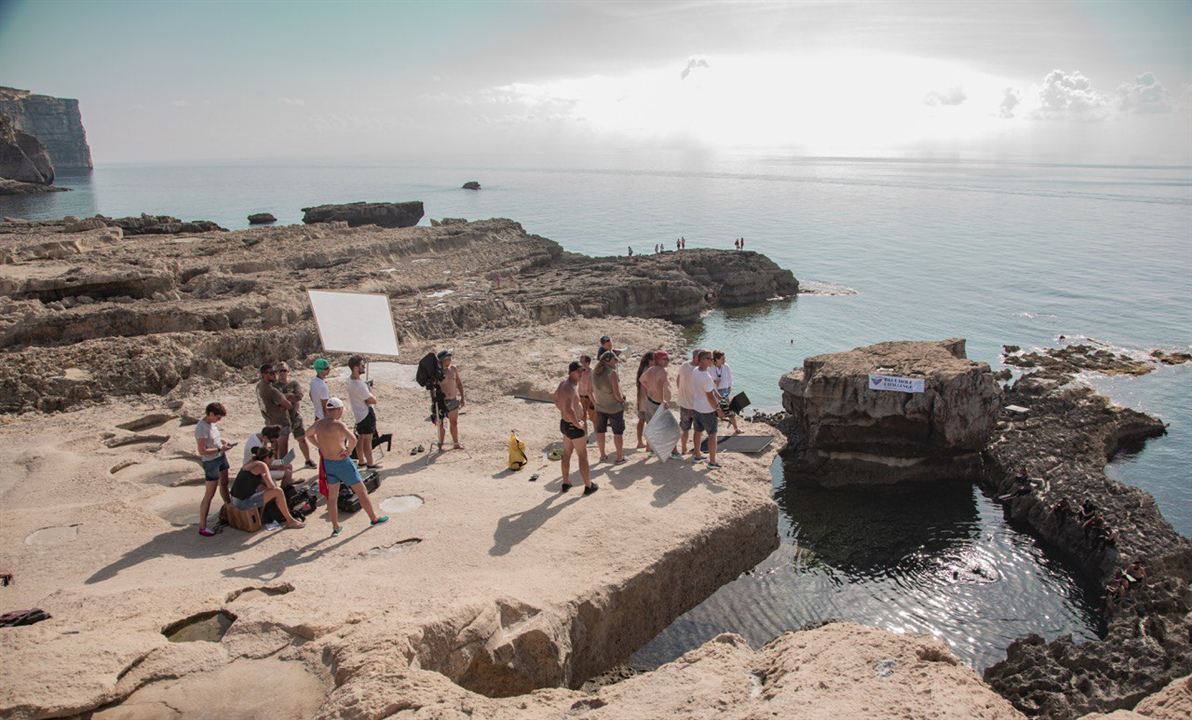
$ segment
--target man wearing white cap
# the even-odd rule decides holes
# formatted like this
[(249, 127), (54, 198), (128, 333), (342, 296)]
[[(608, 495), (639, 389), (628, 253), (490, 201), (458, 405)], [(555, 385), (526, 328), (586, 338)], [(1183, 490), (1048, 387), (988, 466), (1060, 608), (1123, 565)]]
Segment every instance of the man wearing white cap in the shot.
[(326, 472), (328, 491), (327, 495), (328, 511), (333, 528), (332, 537), (339, 536), (341, 529), (338, 520), (338, 509), (337, 502), (340, 482), (350, 487), (360, 500), (361, 506), (369, 516), (371, 525), (377, 525), (387, 521), (389, 517), (376, 515), (355, 463), (351, 460), (350, 455), (357, 442), (357, 437), (341, 419), (345, 403), (337, 397), (331, 397), (325, 401), (325, 416), (313, 423), (306, 435), (307, 439), (319, 449)]

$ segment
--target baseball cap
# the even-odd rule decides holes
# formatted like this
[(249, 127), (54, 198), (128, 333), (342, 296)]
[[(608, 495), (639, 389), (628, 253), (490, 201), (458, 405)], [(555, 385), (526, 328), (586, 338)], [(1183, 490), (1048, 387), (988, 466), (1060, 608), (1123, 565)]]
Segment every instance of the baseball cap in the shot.
[(447, 349), (440, 351), (437, 355), (438, 359), (443, 359), (449, 357), (453, 357), (453, 353), (451, 349)]
[(568, 373), (574, 372), (578, 371), (582, 369), (582, 365), (577, 361), (572, 361), (568, 367)]
[(664, 360), (669, 360), (669, 354), (664, 350), (659, 350), (654, 353), (654, 362), (656, 363), (660, 362)]
[(330, 362), (323, 358), (318, 358), (313, 362), (313, 367), (316, 371), (320, 371), (330, 369)]
[(327, 400), (327, 409), (338, 408), (344, 408), (344, 403), (340, 398), (336, 397), (332, 397)]

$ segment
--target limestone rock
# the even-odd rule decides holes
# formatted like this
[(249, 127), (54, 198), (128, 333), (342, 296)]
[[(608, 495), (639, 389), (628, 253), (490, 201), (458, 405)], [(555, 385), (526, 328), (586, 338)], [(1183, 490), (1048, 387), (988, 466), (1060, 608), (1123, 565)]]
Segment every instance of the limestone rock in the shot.
[(17, 128), (38, 139), (45, 148), (52, 166), (58, 169), (90, 169), (93, 165), (81, 117), (78, 100), (48, 96), (8, 87), (0, 87), (0, 112), (12, 117)]
[(263, 213), (256, 213), (248, 215), (247, 219), (250, 224), (267, 224), (276, 222), (276, 217), (270, 213), (265, 212)]
[(67, 222), (64, 226), (64, 232), (69, 233), (73, 233), (84, 232), (89, 230), (102, 229), (107, 226), (100, 217), (92, 217), (72, 222)]
[(0, 176), (20, 182), (47, 185), (52, 184), (54, 177), (53, 166), (45, 149), (36, 138), (17, 129), (9, 116), (0, 114)]
[(0, 177), (0, 196), (31, 194), (36, 193), (70, 191), (69, 188), (60, 187), (36, 183), (22, 182), (14, 180), (8, 178)]
[(387, 202), (359, 202), (343, 204), (330, 204), (303, 208), (303, 223), (310, 224), (334, 221), (346, 221), (350, 227), (374, 225), (387, 228), (402, 228), (417, 225), (424, 213), (423, 203), (419, 201), (397, 203)]
[(105, 224), (121, 227), (125, 235), (199, 233), (227, 230), (214, 222), (206, 220), (185, 221), (169, 216), (156, 216), (143, 213), (139, 216), (134, 216), (119, 218), (113, 218), (97, 215)]
[(481, 188), (479, 181), (468, 181), (463, 184), (461, 189), (476, 190), (480, 190)]
[[(797, 475), (803, 480), (826, 486), (894, 483), (970, 476), (980, 465), (979, 454), (996, 428), (1001, 392), (988, 365), (966, 359), (963, 338), (940, 342), (885, 342), (840, 353), (820, 355), (806, 359), (803, 367), (780, 378), (784, 407), (791, 415), (797, 429), (789, 449), (796, 455)], [(870, 373), (923, 378), (923, 393), (892, 392), (868, 389)]]

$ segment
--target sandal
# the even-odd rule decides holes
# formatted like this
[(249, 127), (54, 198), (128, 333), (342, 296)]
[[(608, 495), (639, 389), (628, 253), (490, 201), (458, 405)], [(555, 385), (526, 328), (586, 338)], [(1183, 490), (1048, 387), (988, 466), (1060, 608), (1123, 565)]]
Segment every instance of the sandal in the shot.
[(379, 517), (375, 520), (371, 521), (370, 526), (374, 526), (382, 524), (388, 521), (389, 519), (388, 515), (384, 515)]

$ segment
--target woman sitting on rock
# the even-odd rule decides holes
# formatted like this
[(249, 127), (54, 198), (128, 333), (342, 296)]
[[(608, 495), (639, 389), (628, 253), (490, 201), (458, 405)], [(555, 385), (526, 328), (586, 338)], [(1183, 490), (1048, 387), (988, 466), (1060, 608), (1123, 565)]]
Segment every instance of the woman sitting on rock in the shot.
[(290, 513), (284, 493), (274, 482), (270, 473), (270, 462), (274, 454), (273, 448), (269, 445), (253, 448), (252, 455), (253, 459), (242, 467), (232, 484), (230, 493), (233, 507), (241, 511), (249, 511), (255, 508), (262, 508), (268, 503), (274, 503), (285, 519), (287, 528), (298, 529), (304, 527), (303, 523), (295, 519)]

